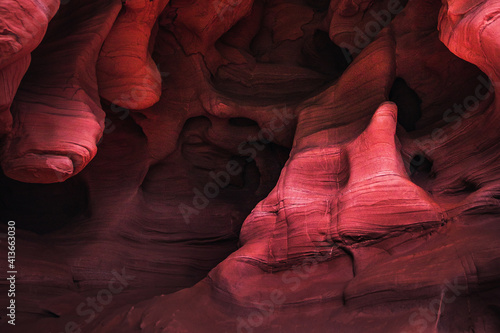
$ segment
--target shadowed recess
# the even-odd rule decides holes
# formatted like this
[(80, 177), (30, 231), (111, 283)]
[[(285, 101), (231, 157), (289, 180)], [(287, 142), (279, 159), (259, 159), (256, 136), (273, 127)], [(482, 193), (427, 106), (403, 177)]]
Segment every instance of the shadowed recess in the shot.
[(414, 90), (409, 87), (404, 79), (397, 77), (394, 82), (389, 95), (389, 99), (398, 105), (398, 123), (402, 125), (407, 132), (415, 131), (417, 122), (422, 117), (421, 105), (422, 101)]
[(46, 184), (32, 184), (19, 182), (6, 177), (2, 173), (0, 176), (0, 217), (2, 221), (15, 220), (18, 227), (24, 229), (40, 234), (50, 233), (78, 220), (80, 218), (88, 217), (90, 213), (88, 206), (89, 202), (87, 184), (78, 176), (69, 179), (62, 183)]

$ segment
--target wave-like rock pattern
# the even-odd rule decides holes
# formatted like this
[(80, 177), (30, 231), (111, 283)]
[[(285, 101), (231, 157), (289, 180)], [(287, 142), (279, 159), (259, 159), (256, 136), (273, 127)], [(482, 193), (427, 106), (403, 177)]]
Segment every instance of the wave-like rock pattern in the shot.
[[(0, 76), (0, 114), (3, 145), (0, 205), (2, 220), (17, 220), (18, 314), (16, 327), (9, 326), (2, 315), (2, 330), (11, 331), (151, 332), (499, 332), (500, 230), (500, 155), (499, 138), (500, 8), (497, 1), (338, 0), (324, 1), (181, 1), (177, 0), (71, 1), (64, 3), (9, 1), (0, 10), (19, 13), (3, 18), (4, 33), (0, 33)], [(18, 20), (29, 13), (38, 18), (37, 25), (21, 25)], [(0, 293), (6, 294), (9, 285), (1, 283)]]
[(98, 53), (107, 35), (120, 8), (119, 3), (114, 1), (105, 4), (82, 2), (74, 3), (72, 8), (64, 7), (53, 21), (42, 45), (36, 50), (30, 68), (17, 92), (12, 108), (14, 119), (13, 129), (9, 136), (2, 161), (2, 166), (6, 175), (20, 181), (40, 183), (50, 183), (64, 180), (81, 171), (95, 155), (97, 150), (96, 145), (103, 132), (105, 115), (100, 106), (96, 80), (96, 64)]

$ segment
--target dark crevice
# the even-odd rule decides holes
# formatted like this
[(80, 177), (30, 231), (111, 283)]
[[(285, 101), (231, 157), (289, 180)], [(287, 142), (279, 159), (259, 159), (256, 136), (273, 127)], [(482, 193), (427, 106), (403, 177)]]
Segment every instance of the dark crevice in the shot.
[(470, 193), (478, 191), (480, 189), (480, 185), (468, 180), (463, 180), (463, 190), (461, 191), (465, 192)]
[(329, 8), (330, 4), (330, 0), (306, 0), (307, 5), (315, 10), (319, 12), (326, 12)]
[(327, 74), (331, 79), (331, 80), (339, 78), (352, 61), (352, 56), (347, 49), (340, 47), (333, 42), (331, 40), (327, 32), (320, 30), (316, 30), (311, 38), (305, 42), (302, 50), (304, 61), (304, 66), (309, 68), (319, 73)]
[(258, 127), (258, 123), (255, 121), (251, 119), (243, 117), (235, 117), (229, 119), (229, 124), (236, 127)]
[(418, 175), (416, 174), (422, 175), (426, 175), (432, 178), (433, 176), (432, 168), (433, 164), (430, 160), (423, 155), (422, 154), (418, 154), (413, 157), (410, 163), (410, 173), (412, 177)]
[(398, 109), (398, 123), (408, 132), (415, 131), (417, 122), (421, 117), (422, 115), (421, 107), (422, 101), (416, 92), (408, 86), (404, 79), (397, 77), (394, 82), (389, 95), (389, 99), (397, 105)]
[(89, 199), (89, 195), (87, 185), (80, 176), (75, 176), (61, 183), (47, 184), (38, 184), (24, 183), (11, 179), (0, 173), (0, 218), (4, 221), (15, 220), (17, 228), (28, 230), (38, 234), (46, 234), (60, 229), (68, 225), (68, 221), (75, 221), (81, 218), (85, 218), (90, 214)]

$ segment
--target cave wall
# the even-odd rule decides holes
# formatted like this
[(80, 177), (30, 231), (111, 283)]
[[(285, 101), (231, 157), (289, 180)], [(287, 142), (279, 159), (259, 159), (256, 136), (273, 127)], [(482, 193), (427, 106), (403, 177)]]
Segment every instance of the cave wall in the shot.
[[(1, 147), (0, 202), (0, 266), (1, 332), (369, 332), (500, 332), (500, 140), (499, 123), (500, 41), (500, 3), (495, 0), (342, 0), (320, 1), (298, 0), (84, 0), (6, 0), (0, 4), (0, 134)], [(16, 326), (11, 325), (5, 309), (9, 303), (7, 221), (16, 222)]]

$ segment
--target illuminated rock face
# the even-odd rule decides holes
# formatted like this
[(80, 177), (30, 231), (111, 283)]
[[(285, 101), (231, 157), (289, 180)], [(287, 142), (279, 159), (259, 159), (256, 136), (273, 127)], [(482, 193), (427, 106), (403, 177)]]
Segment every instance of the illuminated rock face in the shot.
[[(500, 332), (500, 131), (500, 105), (495, 95), (500, 89), (500, 4), (496, 1), (280, 1), (88, 0), (20, 2), (9, 0), (0, 4), (0, 90), (0, 111), (2, 140), (0, 205), (1, 221), (16, 220), (18, 278), (16, 327), (22, 331), (64, 332), (136, 332)], [(2, 332), (14, 331), (1, 314)], [(7, 284), (0, 284), (0, 292), (7, 294)]]

